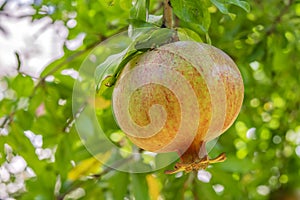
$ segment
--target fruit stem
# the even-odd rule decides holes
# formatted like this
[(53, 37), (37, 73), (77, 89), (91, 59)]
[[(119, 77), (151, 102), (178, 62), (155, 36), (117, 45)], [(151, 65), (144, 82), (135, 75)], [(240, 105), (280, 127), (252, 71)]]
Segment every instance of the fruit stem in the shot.
[(163, 15), (163, 21), (162, 28), (168, 28), (172, 29), (173, 27), (173, 13), (170, 0), (164, 0), (163, 5), (164, 10)]
[(192, 171), (197, 171), (201, 169), (205, 169), (207, 168), (209, 164), (215, 163), (222, 162), (226, 160), (226, 156), (225, 153), (221, 153), (220, 155), (213, 159), (209, 159), (207, 153), (204, 141), (200, 141), (200, 146), (198, 142), (199, 141), (193, 141), (193, 142), (189, 148), (182, 154), (180, 158), (180, 162), (176, 163), (174, 170), (169, 170), (165, 171), (165, 174), (174, 174), (178, 172), (184, 171), (188, 173)]

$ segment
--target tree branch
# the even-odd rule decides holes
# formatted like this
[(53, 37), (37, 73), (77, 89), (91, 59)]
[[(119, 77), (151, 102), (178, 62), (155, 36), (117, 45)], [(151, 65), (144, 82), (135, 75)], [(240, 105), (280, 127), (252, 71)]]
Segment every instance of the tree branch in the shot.
[(282, 18), (290, 9), (291, 4), (292, 5), (294, 0), (290, 0), (286, 6), (281, 10), (279, 14), (274, 20), (271, 27), (270, 26), (269, 30), (267, 30), (266, 34), (267, 36), (272, 34), (273, 33), (274, 33), (276, 27), (280, 22), (281, 24)]
[(163, 5), (164, 10), (163, 15), (163, 23), (162, 27), (165, 28), (173, 28), (173, 13), (170, 0), (164, 0)]
[(103, 40), (104, 39), (97, 41), (89, 46), (85, 49), (77, 52), (67, 58), (62, 62), (60, 63), (46, 74), (47, 75), (42, 76), (35, 86), (30, 97), (31, 98), (33, 97), (36, 91), (44, 82), (47, 77), (53, 74), (57, 71), (63, 67), (67, 64), (71, 62), (76, 58), (82, 55), (88, 51), (92, 49), (102, 42)]

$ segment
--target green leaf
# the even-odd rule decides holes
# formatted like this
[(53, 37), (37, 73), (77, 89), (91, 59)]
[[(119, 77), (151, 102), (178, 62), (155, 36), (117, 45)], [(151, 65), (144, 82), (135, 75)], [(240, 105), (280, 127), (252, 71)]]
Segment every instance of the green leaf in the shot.
[(234, 0), (229, 0), (229, 3), (237, 6), (243, 9), (247, 12), (250, 12), (250, 6), (246, 1)]
[(120, 7), (126, 10), (130, 9), (132, 6), (132, 0), (119, 0), (119, 3)]
[(99, 123), (105, 134), (109, 134), (115, 131), (119, 130), (119, 128), (114, 119), (113, 112), (111, 107), (105, 109), (99, 114), (97, 118), (98, 118)]
[[(86, 194), (83, 199), (92, 200), (103, 200), (107, 199), (104, 194), (105, 189), (103, 187), (103, 183), (95, 183), (95, 181), (93, 180), (86, 180), (82, 186), (83, 189), (85, 190)], [(115, 192), (118, 194), (119, 194), (119, 192)], [(120, 187), (123, 188), (127, 188), (125, 187)], [(116, 199), (118, 198), (113, 198)], [(114, 192), (113, 194), (115, 194)], [(117, 196), (116, 194), (115, 196)]]
[[(138, 36), (136, 40), (131, 43), (128, 48), (119, 53), (108, 56), (106, 60), (99, 65), (96, 69), (95, 76), (97, 87), (97, 91), (101, 94), (109, 87), (115, 84), (116, 80), (117, 80), (120, 73), (129, 61), (138, 56), (149, 50), (171, 42), (177, 39), (177, 32), (173, 30), (167, 29), (150, 29), (147, 33), (141, 32), (140, 36)], [(135, 34), (139, 35), (138, 33)]]
[[(216, 200), (220, 200), (224, 198), (225, 197), (221, 197), (218, 195), (216, 193), (213, 189), (212, 185), (210, 184), (205, 183), (201, 182), (195, 177), (194, 176), (195, 181), (194, 181), (192, 186), (195, 192), (199, 194), (197, 196), (201, 197), (202, 200), (212, 200), (210, 199)], [(194, 195), (196, 195), (195, 193)]]
[(157, 25), (153, 23), (148, 22), (138, 19), (128, 19), (128, 22), (135, 27), (143, 28), (146, 27), (157, 27)]
[(151, 49), (156, 48), (165, 44), (171, 43), (177, 39), (177, 32), (174, 30), (169, 29), (165, 28), (166, 29), (154, 29), (146, 34), (141, 35), (136, 41), (136, 44), (134, 45), (135, 49), (140, 51), (147, 50)]
[(148, 14), (149, 4), (149, 0), (136, 0), (136, 2), (134, 6), (132, 8), (130, 12), (130, 19), (138, 19), (146, 22), (147, 20), (148, 22)]
[(227, 155), (227, 160), (221, 164), (220, 165), (219, 167), (224, 171), (235, 172), (245, 173), (248, 172), (254, 168), (254, 164), (249, 160), (243, 159), (245, 160), (241, 160), (235, 157), (236, 156), (229, 155), (228, 157)]
[(198, 42), (203, 42), (203, 41), (199, 35), (200, 34), (198, 34), (192, 30), (187, 28), (177, 28), (178, 32), (179, 32), (178, 36), (181, 41), (190, 40)]
[(122, 58), (126, 55), (127, 49), (126, 49), (121, 52), (110, 56), (96, 68), (95, 74), (95, 78), (97, 87), (97, 91), (101, 94), (107, 89), (107, 87), (112, 85), (114, 84), (110, 83), (116, 80), (113, 80), (114, 74), (116, 74), (116, 70), (121, 62), (122, 62)]
[[(186, 182), (188, 178), (188, 176), (182, 176), (178, 178), (177, 178), (174, 176), (165, 177), (165, 174), (161, 179), (167, 179), (163, 182), (164, 184), (164, 185), (162, 189), (164, 195), (166, 199), (178, 200), (183, 199), (184, 193), (185, 192), (183, 186)], [(174, 192), (175, 191), (177, 192)]]
[(45, 98), (45, 93), (43, 89), (41, 88), (37, 88), (37, 89), (34, 96), (33, 95), (31, 99), (30, 99), (28, 107), (28, 111), (32, 113), (35, 113), (37, 108), (44, 102)]
[(1, 117), (7, 115), (11, 114), (11, 113), (13, 110), (15, 106), (15, 102), (11, 100), (7, 99), (3, 99), (2, 101), (1, 99), (0, 110), (0, 115)]
[(26, 190), (27, 192), (22, 195), (20, 199), (23, 200), (30, 200), (34, 199), (41, 200), (51, 200), (56, 199), (54, 196), (54, 190), (57, 174), (52, 167), (51, 164), (49, 164), (42, 167), (38, 170), (40, 171), (35, 171), (37, 178), (33, 179), (30, 179), (26, 184)]
[(34, 83), (31, 77), (22, 75), (23, 74), (18, 74), (15, 78), (12, 83), (12, 89), (14, 89), (17, 94), (18, 97), (23, 97), (30, 96), (34, 86)]
[(29, 112), (24, 110), (20, 110), (16, 112), (16, 118), (15, 120), (20, 126), (21, 127), (25, 130), (29, 130), (32, 126), (34, 117), (33, 117), (32, 113)]
[(57, 149), (55, 155), (55, 161), (56, 159), (55, 165), (56, 169), (61, 172), (60, 173), (61, 178), (63, 181), (67, 179), (67, 177), (69, 170), (73, 167), (71, 166), (72, 154), (72, 142), (74, 142), (74, 140), (72, 138), (73, 135), (67, 134), (65, 135), (63, 135), (58, 143)]
[(228, 8), (228, 4), (224, 3), (224, 1), (220, 2), (219, 0), (211, 0), (211, 1), (220, 11), (221, 12), (224, 14), (229, 14)]
[(48, 146), (52, 147), (58, 143), (59, 143), (60, 139), (60, 135), (64, 134), (63, 130), (65, 122), (50, 116), (47, 114), (36, 119), (34, 124), (33, 125), (31, 130), (35, 133), (37, 134), (41, 134), (42, 135), (44, 140), (43, 142), (44, 146), (48, 147)]
[(108, 183), (109, 183), (109, 187), (111, 190), (113, 197), (113, 199), (117, 200), (121, 200), (125, 199), (128, 188), (129, 178), (129, 174), (124, 172), (117, 172), (117, 170), (113, 176), (109, 178)]
[(25, 136), (24, 131), (18, 124), (15, 123), (10, 126), (10, 132), (8, 137), (4, 137), (5, 142), (11, 146), (15, 152), (23, 157), (31, 168), (33, 169), (36, 174), (38, 174), (45, 164), (45, 162), (39, 160), (35, 152), (35, 149), (29, 139)]
[(146, 178), (146, 174), (131, 174), (132, 188), (133, 188), (132, 192), (136, 200), (137, 199), (150, 200), (148, 190), (148, 186)]
[(211, 22), (210, 14), (208, 9), (209, 5), (209, 1), (207, 0), (200, 1), (188, 0), (171, 0), (171, 4), (173, 8), (173, 10), (177, 17), (179, 17), (182, 21), (193, 24), (193, 26), (197, 26), (199, 31), (208, 32)]
[(46, 77), (62, 70), (69, 67), (69, 68), (73, 68), (80, 67), (80, 63), (81, 63), (83, 58), (85, 58), (92, 48), (93, 47), (100, 42), (98, 41), (93, 40), (93, 43), (88, 46), (84, 46), (85, 49), (79, 50), (75, 52), (65, 50), (66, 52), (64, 56), (59, 59), (55, 60), (44, 69), (41, 74), (41, 77)]
[[(212, 167), (214, 168), (208, 171), (212, 174), (211, 184), (206, 184), (209, 185), (211, 189), (212, 189), (211, 185), (220, 184), (224, 186), (225, 190), (224, 189), (225, 194), (222, 195), (224, 195), (241, 196), (242, 194), (240, 187), (241, 187), (240, 181), (237, 180), (233, 178), (232, 173), (229, 173), (225, 171), (221, 168), (217, 167)], [(211, 193), (213, 194), (207, 194), (208, 196), (213, 195), (215, 195), (215, 193)], [(230, 188), (237, 188), (234, 190), (230, 190)], [(208, 198), (211, 199), (216, 199), (216, 195), (214, 198)], [(237, 171), (236, 175), (238, 173)], [(247, 172), (249, 172), (248, 170)]]
[(247, 12), (250, 12), (250, 6), (246, 1), (234, 0), (210, 0), (220, 11), (221, 12), (224, 14), (230, 14), (228, 8), (230, 4), (235, 5), (243, 9)]

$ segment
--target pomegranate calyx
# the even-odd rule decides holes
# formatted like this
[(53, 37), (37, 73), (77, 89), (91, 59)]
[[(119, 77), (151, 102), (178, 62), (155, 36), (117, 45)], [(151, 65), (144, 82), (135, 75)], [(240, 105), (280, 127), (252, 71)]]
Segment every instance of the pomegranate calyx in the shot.
[(174, 170), (167, 170), (166, 169), (165, 174), (173, 174), (184, 171), (187, 173), (194, 171), (197, 171), (201, 169), (206, 169), (208, 166), (210, 164), (222, 162), (226, 160), (226, 156), (225, 153), (221, 153), (220, 155), (215, 158), (211, 159), (209, 159), (207, 155), (203, 157), (203, 158), (190, 163), (184, 163), (180, 162), (175, 164)]

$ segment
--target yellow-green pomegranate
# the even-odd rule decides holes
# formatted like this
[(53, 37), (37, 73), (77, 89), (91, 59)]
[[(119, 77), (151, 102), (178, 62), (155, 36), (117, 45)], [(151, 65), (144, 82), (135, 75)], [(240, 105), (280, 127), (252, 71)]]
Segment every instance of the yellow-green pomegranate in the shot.
[(174, 173), (180, 171), (191, 171), (206, 168), (209, 163), (219, 162), (225, 159), (224, 153), (214, 159), (208, 159), (205, 147), (205, 143), (217, 137), (230, 127), (236, 118), (242, 105), (244, 90), (242, 78), (237, 67), (230, 57), (220, 50), (210, 45), (189, 41), (180, 41), (168, 44), (147, 52), (129, 62), (120, 75), (113, 92), (113, 109), (116, 120), (121, 128), (133, 143), (143, 149), (154, 152), (177, 152), (181, 158), (180, 162), (176, 164), (175, 169), (165, 173)]

